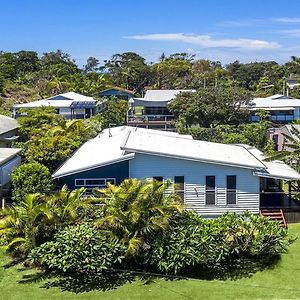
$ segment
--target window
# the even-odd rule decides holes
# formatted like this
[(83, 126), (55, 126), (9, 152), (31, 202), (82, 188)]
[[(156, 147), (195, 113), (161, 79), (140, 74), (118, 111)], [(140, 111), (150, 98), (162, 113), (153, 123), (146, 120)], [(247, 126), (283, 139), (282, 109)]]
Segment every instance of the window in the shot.
[(154, 176), (153, 179), (154, 180), (161, 182), (163, 182), (163, 177), (161, 176)]
[(231, 175), (227, 176), (227, 189), (226, 194), (227, 204), (235, 204), (237, 203), (236, 190), (236, 176), (234, 175)]
[(274, 134), (272, 137), (272, 139), (274, 143), (274, 150), (278, 151), (278, 145), (279, 139), (278, 134)]
[(206, 176), (206, 193), (205, 191), (206, 199), (206, 205), (215, 205), (216, 203), (216, 195), (215, 176)]
[(75, 186), (78, 187), (89, 187), (94, 188), (98, 187), (102, 188), (106, 187), (108, 183), (114, 184), (116, 183), (116, 179), (114, 178), (89, 178), (85, 179), (75, 179)]
[(184, 185), (184, 176), (175, 176), (174, 179), (175, 186), (175, 190), (179, 195), (182, 200), (183, 202), (184, 200), (184, 192), (185, 194)]
[(106, 185), (106, 183), (105, 179), (86, 179), (85, 181), (85, 185), (88, 186), (102, 186)]
[(84, 186), (85, 185), (85, 181), (80, 179), (76, 179), (75, 182), (75, 186)]

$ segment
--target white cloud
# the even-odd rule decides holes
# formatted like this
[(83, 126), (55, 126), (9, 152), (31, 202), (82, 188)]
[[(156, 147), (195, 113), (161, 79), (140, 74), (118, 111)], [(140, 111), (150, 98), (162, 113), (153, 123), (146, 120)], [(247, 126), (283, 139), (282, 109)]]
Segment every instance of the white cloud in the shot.
[(276, 22), (283, 23), (287, 23), (291, 24), (300, 23), (300, 18), (293, 18), (287, 17), (283, 17), (281, 18), (273, 18), (272, 20)]
[(215, 39), (208, 35), (200, 35), (180, 33), (169, 33), (167, 34), (152, 34), (138, 35), (128, 36), (124, 38), (139, 40), (165, 41), (174, 41), (188, 43), (204, 47), (211, 48), (235, 48), (259, 50), (264, 49), (273, 49), (281, 47), (278, 43), (274, 42), (270, 42), (262, 40), (248, 39), (238, 38), (240, 39)]
[(300, 37), (300, 29), (289, 29), (285, 30), (281, 30), (277, 32), (285, 34), (285, 37)]

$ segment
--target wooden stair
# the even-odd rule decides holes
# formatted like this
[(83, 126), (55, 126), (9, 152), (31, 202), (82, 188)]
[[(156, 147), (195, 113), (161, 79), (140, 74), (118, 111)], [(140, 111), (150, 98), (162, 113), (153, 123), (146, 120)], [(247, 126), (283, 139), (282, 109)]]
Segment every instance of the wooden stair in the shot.
[(261, 210), (260, 211), (260, 215), (265, 217), (269, 217), (272, 220), (276, 220), (280, 222), (280, 226), (284, 228), (286, 228), (288, 227), (282, 209), (263, 209)]

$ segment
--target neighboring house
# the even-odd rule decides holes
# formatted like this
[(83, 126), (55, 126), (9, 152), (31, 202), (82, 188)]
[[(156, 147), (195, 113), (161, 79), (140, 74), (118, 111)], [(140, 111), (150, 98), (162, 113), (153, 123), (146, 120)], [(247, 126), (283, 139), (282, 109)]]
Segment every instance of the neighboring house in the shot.
[(190, 136), (171, 132), (124, 126), (106, 129), (95, 138), (87, 142), (52, 175), (60, 185), (66, 184), (70, 189), (84, 187), (89, 190), (106, 187), (108, 182), (119, 185), (125, 178), (153, 178), (161, 181), (170, 179), (177, 184), (177, 188), (187, 208), (192, 209), (204, 216), (218, 216), (228, 211), (239, 213), (246, 210), (257, 214), (261, 206), (266, 204), (260, 202), (260, 194), (267, 192), (275, 192), (281, 188), (281, 180), (300, 180), (300, 174), (282, 162), (265, 162), (263, 155), (258, 149), (249, 146), (221, 144), (195, 140)]
[(261, 98), (254, 98), (252, 102), (252, 106), (249, 108), (252, 112), (250, 117), (250, 121), (255, 122), (260, 120), (260, 117), (256, 115), (256, 112), (260, 110), (266, 110), (270, 115), (270, 120), (274, 122), (283, 123), (288, 123), (300, 118), (300, 99), (292, 98), (288, 96), (277, 94), (279, 95), (274, 95), (269, 97)]
[(134, 97), (134, 92), (123, 88), (117, 87), (113, 87), (102, 91), (98, 94), (100, 97), (116, 97), (120, 99), (127, 100), (128, 100), (133, 97)]
[(286, 143), (289, 143), (289, 141), (287, 141), (284, 135), (284, 134), (288, 136), (293, 137), (295, 138), (295, 134), (293, 133), (292, 126), (297, 130), (300, 132), (300, 125), (294, 124), (292, 125), (285, 125), (278, 128), (271, 128), (268, 130), (268, 134), (269, 138), (273, 140), (275, 145), (275, 150), (280, 151), (286, 150), (288, 151), (292, 151), (292, 149), (289, 149), (286, 145)]
[(174, 99), (179, 93), (184, 92), (195, 92), (195, 90), (147, 90), (144, 98), (133, 98), (129, 100), (129, 108), (127, 118), (127, 124), (129, 125), (143, 127), (147, 128), (162, 129), (166, 130), (172, 127), (171, 122), (174, 117), (167, 107), (168, 103)]
[(20, 109), (30, 109), (40, 107), (46, 107), (50, 106), (56, 109), (57, 113), (63, 116), (67, 119), (83, 119), (88, 118), (95, 114), (96, 108), (96, 100), (91, 97), (86, 96), (73, 92), (65, 93), (50, 97), (46, 99), (31, 102), (22, 104), (17, 104), (13, 106), (13, 117), (15, 118), (19, 117), (23, 115)]
[(12, 148), (0, 148), (0, 196), (7, 192), (8, 187), (9, 189), (10, 177), (11, 173), (13, 169), (21, 164), (21, 157), (18, 155), (22, 149)]
[(0, 148), (7, 148), (11, 147), (11, 142), (17, 139), (18, 137), (18, 129), (19, 125), (17, 121), (15, 119), (2, 115), (0, 115)]

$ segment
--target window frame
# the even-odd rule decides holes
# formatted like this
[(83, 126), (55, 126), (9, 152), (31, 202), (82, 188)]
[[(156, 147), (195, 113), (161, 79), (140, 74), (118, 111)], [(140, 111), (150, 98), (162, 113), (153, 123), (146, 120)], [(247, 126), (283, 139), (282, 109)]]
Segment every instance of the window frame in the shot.
[[(226, 178), (226, 205), (229, 206), (236, 206), (238, 204), (237, 189), (237, 175), (227, 175)], [(228, 178), (230, 177), (235, 177), (235, 189), (229, 189), (228, 186)], [(235, 192), (235, 203), (228, 203), (228, 193), (230, 193), (231, 192)]]
[[(205, 178), (205, 205), (208, 206), (216, 206), (217, 204), (217, 200), (216, 193), (217, 195), (216, 190), (217, 192), (216, 185), (216, 176), (214, 175), (206, 175)], [(214, 179), (214, 189), (208, 189), (207, 181), (208, 177), (213, 177)], [(207, 195), (209, 192), (213, 192), (214, 194), (214, 201), (213, 205), (212, 203), (207, 203)]]
[[(174, 177), (174, 187), (175, 193), (176, 191), (182, 200), (184, 204), (185, 202), (185, 176), (181, 175), (175, 176)], [(176, 185), (179, 184), (183, 184), (183, 189), (176, 189)], [(179, 177), (183, 178), (183, 182), (176, 182), (176, 178), (180, 178)]]
[[(163, 184), (164, 180), (164, 177), (162, 176), (154, 176), (153, 175), (152, 180), (157, 180), (155, 181), (162, 182)], [(156, 179), (158, 178), (161, 178), (161, 180)]]
[[(116, 178), (75, 178), (75, 187), (86, 187), (88, 188), (107, 187), (107, 182), (112, 180), (113, 184), (116, 184)], [(89, 180), (100, 180), (104, 181), (104, 184), (102, 185), (93, 185), (87, 184), (85, 183)], [(83, 185), (77, 184), (77, 181), (83, 181), (84, 183)]]

